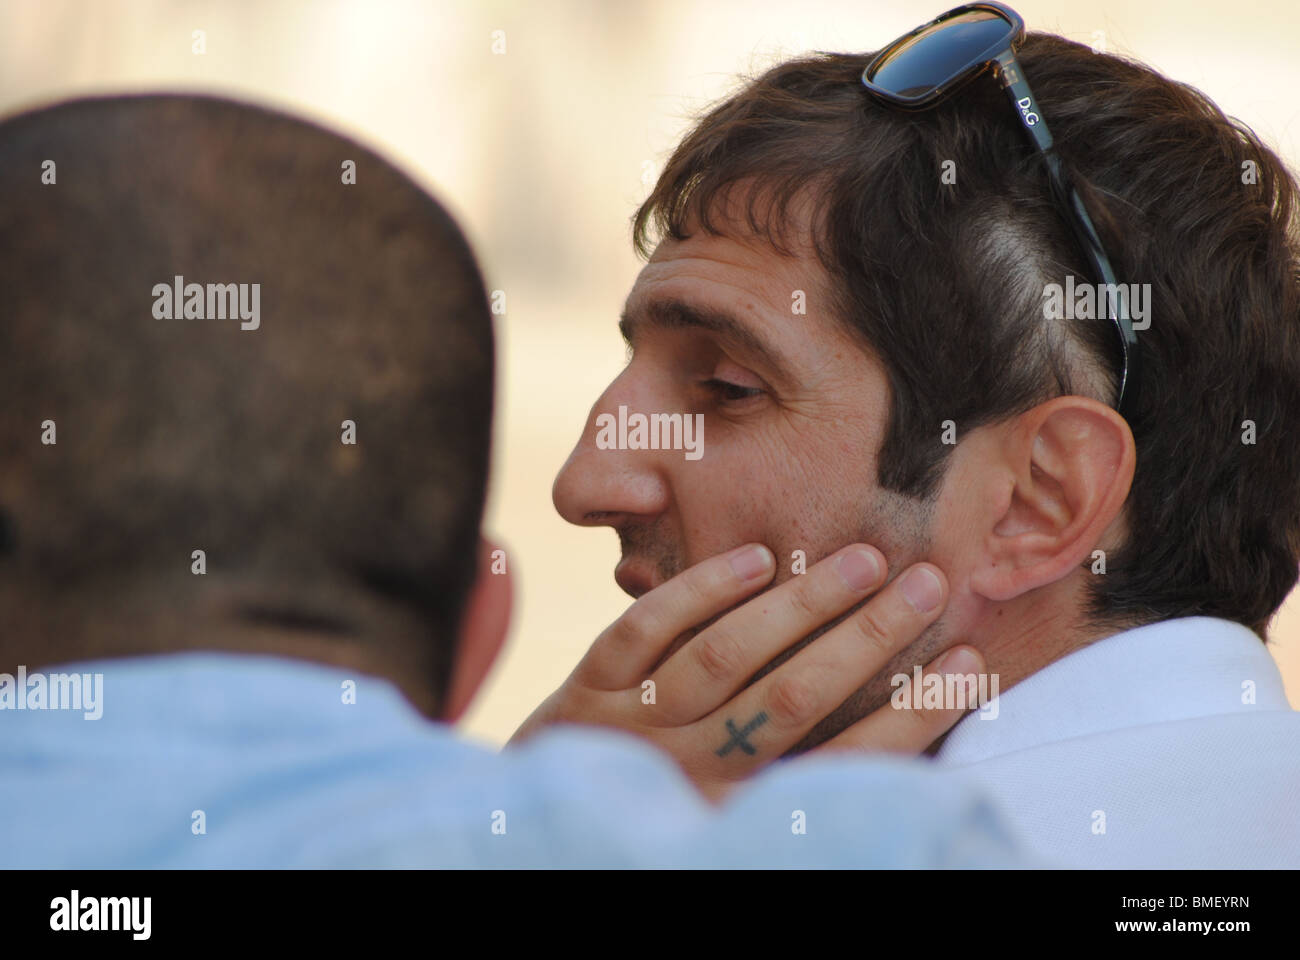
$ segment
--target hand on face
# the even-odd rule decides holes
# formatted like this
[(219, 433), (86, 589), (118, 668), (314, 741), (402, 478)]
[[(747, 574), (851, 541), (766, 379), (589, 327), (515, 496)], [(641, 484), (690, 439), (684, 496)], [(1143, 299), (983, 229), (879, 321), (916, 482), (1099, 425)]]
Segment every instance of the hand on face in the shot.
[[(775, 572), (775, 582), (785, 581), (810, 558), (824, 557), (853, 540), (870, 542), (898, 568), (919, 559), (944, 560), (929, 551), (929, 507), (879, 485), (876, 453), (883, 440), (890, 400), (886, 370), (827, 315), (827, 279), (810, 252), (790, 259), (761, 246), (697, 233), (688, 240), (662, 242), (630, 294), (619, 326), (632, 352), (627, 366), (596, 401), (578, 444), (556, 480), (553, 499), (560, 514), (572, 524), (610, 527), (618, 534), (623, 553), (614, 579), (636, 599), (698, 562), (748, 541), (765, 544), (788, 568)], [(622, 443), (625, 418), (669, 414), (701, 421), (699, 459), (666, 444)], [(812, 730), (799, 749), (830, 739), (889, 699), (888, 678), (904, 659), (901, 646), (887, 673), (869, 680)], [(942, 650), (942, 637), (934, 629), (906, 655), (922, 665)], [(772, 670), (796, 650), (788, 641), (754, 666)], [(807, 316), (791, 314), (791, 290), (799, 290), (815, 308)], [(664, 652), (672, 655), (690, 636), (682, 634)], [(608, 422), (621, 426), (615, 439)]]
[[(803, 574), (751, 597), (770, 583), (776, 570), (773, 556), (764, 546), (750, 545), (702, 562), (642, 596), (602, 634), (564, 684), (534, 712), (512, 739), (514, 743), (553, 723), (569, 723), (615, 727), (643, 737), (670, 753), (703, 792), (715, 799), (786, 752), (934, 622), (947, 602), (947, 584), (941, 572), (931, 564), (915, 564), (887, 585), (886, 558), (872, 546), (856, 545), (836, 551)], [(820, 749), (920, 753), (961, 718), (966, 709), (897, 709), (887, 703), (830, 740)], [(968, 675), (984, 670), (982, 655), (971, 647), (954, 647), (940, 656), (925, 671)], [(751, 685), (749, 680), (778, 656), (860, 603), (861, 607)], [(733, 607), (665, 658), (675, 639)]]

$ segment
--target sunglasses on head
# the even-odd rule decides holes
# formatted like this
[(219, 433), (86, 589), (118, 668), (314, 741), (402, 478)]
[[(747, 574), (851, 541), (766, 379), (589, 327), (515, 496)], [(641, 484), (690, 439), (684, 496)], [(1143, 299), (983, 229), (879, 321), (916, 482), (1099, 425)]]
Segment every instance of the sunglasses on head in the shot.
[(1064, 213), (1097, 278), (1116, 294), (1104, 300), (1118, 334), (1122, 359), (1117, 410), (1131, 423), (1138, 395), (1140, 366), (1136, 337), (1124, 297), (1124, 288), (1118, 285), (1109, 259), (1078, 192), (1070, 182), (1053, 147), (1053, 139), (1013, 52), (1024, 39), (1024, 22), (1018, 14), (1001, 3), (987, 2), (959, 6), (890, 43), (866, 66), (861, 81), (870, 93), (884, 102), (900, 108), (920, 110), (936, 106), (964, 84), (989, 69), (1006, 90), (1023, 125), (1043, 158), (1056, 202)]

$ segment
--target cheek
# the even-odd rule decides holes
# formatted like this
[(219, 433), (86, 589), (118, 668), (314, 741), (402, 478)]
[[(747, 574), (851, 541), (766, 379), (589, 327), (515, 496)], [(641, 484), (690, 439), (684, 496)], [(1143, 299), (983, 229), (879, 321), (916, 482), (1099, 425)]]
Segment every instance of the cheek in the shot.
[(835, 447), (825, 452), (808, 449), (793, 451), (788, 446), (751, 444), (744, 450), (729, 446), (709, 447), (701, 462), (681, 465), (673, 488), (681, 521), (685, 562), (688, 566), (746, 542), (760, 542), (772, 548), (778, 559), (777, 581), (790, 577), (794, 550), (803, 550), (809, 564), (851, 541), (863, 519), (866, 496), (846, 456)]

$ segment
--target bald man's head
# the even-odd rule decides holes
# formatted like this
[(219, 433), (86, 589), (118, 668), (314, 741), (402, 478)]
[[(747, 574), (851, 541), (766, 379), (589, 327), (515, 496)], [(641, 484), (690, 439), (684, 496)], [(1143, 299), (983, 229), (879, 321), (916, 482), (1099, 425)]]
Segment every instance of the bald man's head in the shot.
[(213, 637), (305, 634), (416, 672), (434, 698), (447, 679), (457, 624), (474, 574), (488, 463), (493, 382), (493, 341), (483, 283), (462, 234), (441, 207), (401, 172), (349, 140), (281, 114), (208, 97), (148, 96), (75, 101), (0, 122), (0, 435), (0, 643), (6, 664), (233, 644)]

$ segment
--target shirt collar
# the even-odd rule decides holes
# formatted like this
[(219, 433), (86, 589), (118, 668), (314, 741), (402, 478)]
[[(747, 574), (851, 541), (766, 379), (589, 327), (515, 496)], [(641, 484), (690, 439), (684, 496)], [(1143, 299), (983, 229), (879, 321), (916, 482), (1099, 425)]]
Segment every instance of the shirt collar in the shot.
[(935, 757), (942, 764), (965, 764), (1056, 741), (1135, 726), (1221, 714), (1290, 709), (1278, 668), (1258, 636), (1241, 624), (1217, 618), (1193, 617), (1168, 620), (1123, 631), (1095, 642), (1048, 665), (1000, 695), (983, 710), (974, 711), (956, 725)]
[(28, 744), (49, 736), (59, 743), (87, 743), (87, 749), (101, 750), (101, 739), (87, 736), (86, 731), (110, 732), (134, 749), (142, 743), (169, 744), (186, 738), (231, 741), (256, 736), (259, 740), (313, 738), (329, 743), (402, 729), (443, 730), (445, 725), (428, 723), (406, 700), (394, 685), (383, 679), (353, 670), (285, 657), (209, 651), (188, 651), (70, 663), (30, 669), (27, 673), (98, 675), (102, 716), (97, 720), (85, 721), (82, 711), (17, 711), (0, 719), (10, 725), (26, 721), (31, 727), (22, 734)]

